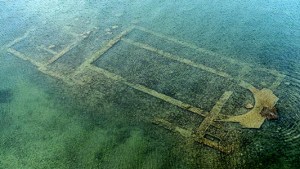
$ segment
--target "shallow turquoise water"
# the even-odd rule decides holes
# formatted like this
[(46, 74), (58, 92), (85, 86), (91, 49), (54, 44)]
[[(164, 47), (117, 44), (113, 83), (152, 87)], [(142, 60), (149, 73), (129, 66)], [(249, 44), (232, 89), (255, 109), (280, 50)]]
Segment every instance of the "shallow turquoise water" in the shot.
[[(31, 0), (23, 2), (0, 0), (0, 95), (0, 130), (1, 134), (0, 149), (0, 168), (161, 168), (299, 168), (300, 146), (299, 108), (300, 84), (300, 3), (296, 1), (210, 1), (166, 1), (146, 0), (142, 2), (122, 0), (108, 1), (40, 1)], [(190, 111), (190, 107), (197, 107), (207, 112), (211, 111), (224, 92), (229, 91), (233, 92), (222, 108), (220, 113), (227, 115), (235, 115), (248, 112), (244, 105), (255, 102), (249, 91), (239, 86), (241, 80), (248, 82), (258, 89), (270, 88), (279, 99), (276, 105), (279, 120), (266, 120), (260, 129), (246, 129), (237, 124), (222, 123), (222, 130), (236, 133), (226, 140), (235, 145), (235, 150), (228, 154), (221, 152), (217, 149), (195, 142), (194, 138), (182, 137), (185, 131), (197, 132), (197, 128), (205, 118)], [(158, 119), (165, 119), (180, 128), (168, 130), (154, 121)], [(88, 59), (98, 55), (102, 55), (83, 67)], [(222, 141), (218, 137), (210, 136), (214, 142)], [(188, 104), (187, 109), (182, 103)], [(280, 77), (285, 77), (276, 83)]]

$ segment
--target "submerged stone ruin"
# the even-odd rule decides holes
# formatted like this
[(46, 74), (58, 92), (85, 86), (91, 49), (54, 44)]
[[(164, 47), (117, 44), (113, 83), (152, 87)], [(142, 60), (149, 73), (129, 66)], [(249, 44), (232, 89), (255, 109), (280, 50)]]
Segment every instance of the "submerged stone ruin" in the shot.
[[(274, 107), (279, 98), (272, 93), (281, 83), (285, 76), (278, 71), (256, 66), (227, 57), (185, 41), (153, 31), (147, 28), (136, 25), (119, 26), (113, 25), (108, 25), (100, 29), (96, 27), (89, 30), (79, 31), (63, 28), (51, 31), (57, 31), (56, 36), (45, 38), (42, 31), (37, 34), (37, 30), (46, 31), (42, 29), (29, 29), (25, 34), (6, 45), (7, 51), (13, 55), (36, 66), (38, 70), (45, 74), (61, 80), (71, 86), (78, 86), (93, 89), (92, 93), (101, 95), (104, 81), (110, 80), (171, 105), (182, 118), (190, 119), (191, 121), (173, 117), (174, 112), (167, 112), (159, 114), (155, 117), (148, 118), (153, 123), (180, 135), (189, 141), (201, 143), (221, 152), (230, 153), (240, 144), (235, 141), (241, 128), (227, 127), (232, 124), (226, 122), (237, 122), (245, 128), (260, 128), (266, 119), (276, 119), (277, 115)], [(247, 106), (251, 110), (244, 114), (233, 115), (240, 112), (242, 105), (232, 105), (228, 106), (229, 102), (233, 104), (239, 95), (244, 95), (248, 91), (252, 92), (255, 102), (254, 106)], [(7, 102), (11, 96), (10, 92), (3, 91), (0, 95), (0, 102)], [(225, 106), (228, 112), (222, 112)], [(265, 82), (258, 84), (265, 79)]]

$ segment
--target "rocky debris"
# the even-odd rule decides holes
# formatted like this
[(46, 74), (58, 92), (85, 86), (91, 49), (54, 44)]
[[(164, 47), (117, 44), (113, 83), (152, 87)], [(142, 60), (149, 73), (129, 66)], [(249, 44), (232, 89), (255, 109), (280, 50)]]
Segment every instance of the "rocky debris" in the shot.
[(250, 109), (252, 109), (254, 106), (250, 103), (248, 103), (245, 107), (245, 108)]
[(49, 45), (48, 48), (48, 49), (52, 49), (56, 47), (56, 46), (52, 44), (53, 45)]
[(278, 116), (276, 108), (274, 107), (270, 109), (268, 107), (264, 107), (260, 113), (261, 115), (262, 116), (269, 120), (274, 120), (278, 119)]
[(117, 29), (119, 27), (117, 25), (113, 25), (112, 28), (113, 29)]

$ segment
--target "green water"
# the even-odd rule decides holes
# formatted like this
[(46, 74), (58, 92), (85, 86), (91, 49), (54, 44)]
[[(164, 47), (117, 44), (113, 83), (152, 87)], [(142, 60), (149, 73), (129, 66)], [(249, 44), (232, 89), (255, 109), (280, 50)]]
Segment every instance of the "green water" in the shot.
[[(64, 86), (56, 81), (47, 77), (37, 72), (34, 67), (27, 67), (25, 62), (21, 62), (9, 56), (9, 62), (14, 64), (10, 67), (7, 62), (1, 62), (2, 71), (1, 82), (2, 89), (10, 89), (13, 93), (11, 101), (1, 104), (1, 168), (111, 168), (147, 168), (150, 166), (153, 168), (159, 168), (165, 165), (169, 165), (169, 157), (163, 150), (168, 149), (162, 145), (166, 143), (161, 143), (146, 135), (144, 130), (138, 127), (139, 121), (134, 121), (132, 125), (129, 124), (130, 117), (126, 117), (120, 113), (127, 113), (110, 107), (106, 108), (96, 107), (95, 108), (83, 105), (74, 98), (68, 98), (68, 94), (63, 91)], [(16, 65), (20, 69), (15, 69)]]
[[(300, 13), (300, 3), (296, 1), (218, 1), (160, 1), (156, 0), (134, 1), (123, 0), (105, 1), (82, 0), (78, 1), (31, 1), (0, 1), (0, 106), (0, 169), (75, 168), (127, 169), (192, 168), (248, 168), (293, 169), (299, 168), (300, 146), (300, 103)], [(265, 121), (260, 129), (247, 129), (232, 123), (222, 123), (224, 130), (236, 132), (227, 141), (236, 145), (235, 150), (227, 154), (186, 137), (153, 122), (156, 118), (165, 119), (180, 128), (195, 131), (204, 118), (173, 102), (164, 100), (157, 92), (208, 112), (211, 111), (224, 92), (234, 91), (221, 110), (222, 115), (235, 115), (248, 112), (244, 105), (255, 102), (251, 93), (238, 85), (241, 79), (250, 83), (258, 89), (271, 88), (279, 100), (276, 105), (279, 119)], [(90, 64), (92, 68), (112, 73), (101, 73), (88, 69), (73, 75), (89, 57), (107, 47), (107, 43), (132, 25), (136, 27), (128, 32), (98, 58)], [(70, 49), (55, 61), (46, 66), (46, 73), (40, 67), (73, 43)], [(27, 61), (10, 52), (8, 48), (16, 50), (29, 57)], [(285, 76), (276, 87), (272, 87), (277, 78), (278, 73)], [(24, 36), (27, 32), (28, 36), (12, 45), (6, 46), (17, 38)], [(224, 72), (232, 77), (228, 78), (219, 72)], [(57, 76), (47, 72), (55, 72)]]

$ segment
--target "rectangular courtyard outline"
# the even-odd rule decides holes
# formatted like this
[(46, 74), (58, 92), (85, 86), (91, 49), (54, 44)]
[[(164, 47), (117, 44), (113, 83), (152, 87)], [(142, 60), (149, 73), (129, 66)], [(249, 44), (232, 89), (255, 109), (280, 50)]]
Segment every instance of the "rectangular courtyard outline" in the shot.
[[(125, 36), (135, 29), (142, 31), (163, 39), (189, 48), (205, 54), (221, 58), (229, 62), (229, 63), (242, 66), (244, 72), (251, 70), (252, 65), (247, 63), (243, 63), (233, 59), (225, 57), (206, 49), (197, 46), (191, 43), (185, 42), (172, 37), (168, 36), (152, 31), (140, 26), (133, 26), (128, 28), (113, 38), (106, 42), (106, 45), (90, 56), (86, 57), (86, 60), (69, 76), (48, 70), (48, 66), (63, 56), (76, 46), (79, 45), (82, 40), (87, 38), (77, 34), (71, 33), (71, 35), (75, 36), (75, 41), (69, 44), (62, 50), (58, 52), (47, 48), (41, 45), (37, 47), (42, 49), (54, 55), (45, 63), (41, 63), (22, 53), (16, 50), (12, 46), (15, 44), (20, 42), (27, 37), (32, 30), (28, 30), (23, 36), (15, 39), (6, 46), (8, 52), (16, 56), (17, 57), (30, 62), (38, 68), (41, 72), (54, 77), (60, 79), (69, 84), (74, 84), (85, 85), (83, 81), (76, 79), (77, 76), (89, 70), (102, 74), (109, 78), (117, 81), (137, 90), (162, 100), (178, 107), (196, 114), (204, 118), (204, 119), (194, 131), (182, 128), (161, 118), (152, 119), (154, 123), (162, 126), (165, 128), (178, 133), (184, 137), (203, 144), (225, 153), (230, 153), (235, 147), (234, 143), (226, 143), (226, 141), (217, 136), (212, 136), (218, 141), (206, 138), (208, 127), (213, 126), (218, 129), (223, 130), (221, 125), (213, 121), (220, 115), (221, 108), (231, 96), (234, 91), (226, 91), (220, 98), (209, 112), (166, 95), (158, 92), (145, 86), (127, 81), (126, 79), (118, 75), (96, 66), (93, 63), (112, 48), (120, 41), (146, 50), (155, 53), (159, 56), (194, 67), (201, 70), (232, 80), (240, 86), (246, 89), (255, 88), (251, 84), (241, 79), (241, 75), (238, 77), (233, 77), (229, 74), (207, 66), (168, 52), (155, 48), (150, 45), (125, 38)], [(271, 74), (277, 78), (269, 88), (273, 90), (277, 88), (284, 79), (285, 75), (277, 71), (264, 68), (254, 68)], [(226, 133), (221, 137), (225, 137), (227, 133)]]

